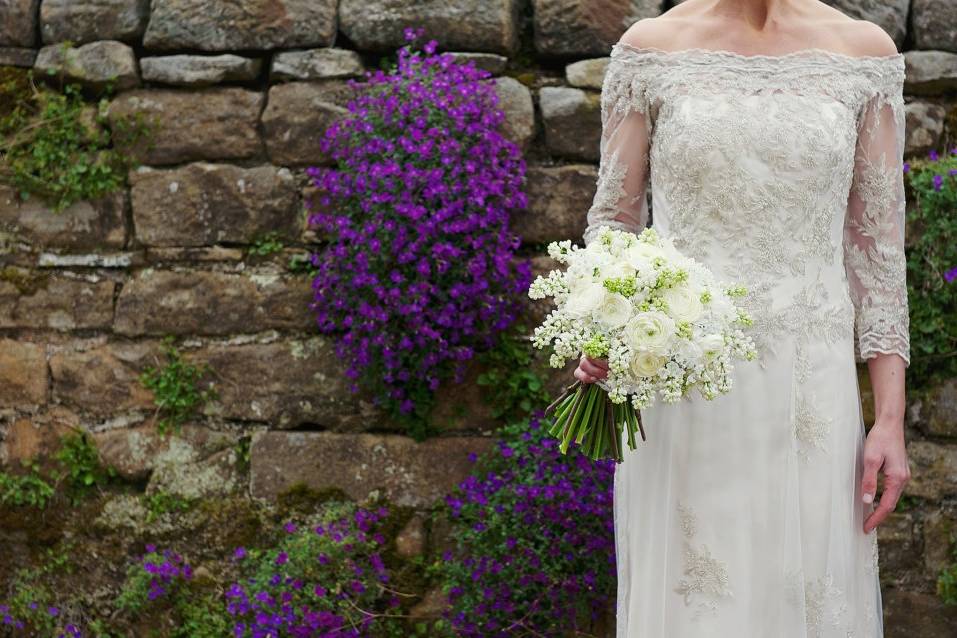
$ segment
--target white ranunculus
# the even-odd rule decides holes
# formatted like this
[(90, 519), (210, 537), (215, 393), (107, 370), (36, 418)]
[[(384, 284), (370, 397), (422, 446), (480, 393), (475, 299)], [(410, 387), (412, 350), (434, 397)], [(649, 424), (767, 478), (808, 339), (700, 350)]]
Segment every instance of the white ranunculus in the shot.
[(664, 290), (661, 295), (662, 299), (667, 303), (669, 310), (669, 316), (679, 321), (695, 321), (701, 314), (703, 310), (703, 306), (700, 300), (700, 294), (687, 284), (681, 284)]
[(662, 257), (664, 253), (661, 248), (647, 243), (639, 241), (625, 251), (624, 260), (630, 265), (639, 270), (650, 267), (652, 260), (656, 257)]
[(633, 356), (630, 362), (630, 370), (636, 377), (648, 377), (655, 376), (661, 368), (666, 364), (667, 358), (659, 354), (645, 350), (639, 350)]
[(565, 308), (569, 315), (574, 317), (583, 318), (589, 316), (599, 305), (602, 301), (607, 291), (600, 284), (590, 283), (583, 283), (571, 292), (565, 304)]
[(678, 339), (678, 351), (687, 361), (698, 362), (704, 360), (704, 352), (698, 341), (690, 339)]
[(611, 330), (624, 326), (631, 317), (633, 313), (633, 308), (631, 302), (621, 294), (612, 292), (606, 290), (603, 298), (593, 312), (593, 316), (594, 320)]
[(719, 334), (712, 333), (712, 334), (705, 335), (698, 340), (698, 344), (701, 348), (707, 358), (712, 358), (724, 348), (724, 337)]
[(604, 279), (622, 278), (634, 275), (636, 270), (632, 265), (623, 261), (618, 261), (606, 265), (601, 268), (601, 277)]
[(676, 327), (675, 322), (665, 314), (657, 310), (637, 313), (625, 326), (623, 332), (623, 337), (627, 344), (634, 350), (647, 350), (661, 354), (665, 352), (674, 335)]

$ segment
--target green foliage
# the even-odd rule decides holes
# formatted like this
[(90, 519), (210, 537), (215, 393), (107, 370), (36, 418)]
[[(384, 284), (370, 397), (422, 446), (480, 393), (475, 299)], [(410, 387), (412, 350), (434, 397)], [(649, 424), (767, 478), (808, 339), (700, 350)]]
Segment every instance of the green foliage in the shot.
[(284, 246), (277, 231), (271, 231), (263, 235), (254, 239), (253, 243), (248, 250), (248, 255), (267, 256), (276, 253), (282, 250)]
[(96, 487), (107, 483), (117, 475), (114, 467), (104, 468), (100, 463), (98, 454), (92, 438), (84, 431), (77, 431), (65, 435), (61, 438), (60, 447), (56, 454), (56, 458), (66, 470), (66, 477), (68, 486), (74, 497), (74, 502), (80, 497)]
[(0, 505), (31, 506), (44, 509), (54, 493), (54, 488), (41, 476), (37, 464), (32, 464), (30, 474), (24, 475), (12, 475), (5, 472), (0, 472)]
[(79, 86), (68, 85), (60, 92), (35, 84), (32, 75), (7, 70), (0, 78), (0, 134), (0, 180), (16, 190), (24, 200), (36, 195), (58, 212), (78, 201), (99, 198), (125, 185), (127, 172), (137, 164), (132, 156), (117, 149), (113, 142), (122, 140), (122, 145), (134, 144), (150, 135), (153, 127), (141, 117), (114, 120), (112, 131), (106, 119), (107, 98), (102, 98), (96, 107), (85, 102)]
[(178, 434), (181, 430), (181, 425), (196, 413), (200, 406), (215, 398), (217, 394), (214, 389), (199, 390), (198, 385), (199, 378), (209, 371), (209, 366), (198, 367), (184, 360), (178, 350), (173, 344), (171, 336), (163, 339), (164, 350), (169, 362), (164, 367), (148, 366), (140, 376), (140, 382), (154, 393), (154, 403), (163, 416), (158, 423), (159, 432), (164, 435), (172, 426)]
[(161, 517), (163, 514), (176, 511), (186, 511), (194, 504), (191, 500), (163, 491), (159, 491), (143, 497), (147, 510), (147, 523), (151, 523)]
[(906, 177), (913, 205), (908, 211), (907, 270), (912, 362), (907, 375), (923, 387), (934, 381), (957, 376), (957, 301), (957, 281), (948, 282), (944, 274), (957, 266), (957, 174), (957, 155), (911, 162)]
[[(156, 551), (148, 551), (141, 562), (130, 566), (116, 604), (118, 610), (138, 615), (158, 611), (168, 611), (172, 619), (170, 632), (162, 634), (170, 638), (219, 638), (232, 634), (232, 623), (219, 595), (200, 579), (184, 574), (181, 563)], [(159, 574), (171, 574), (168, 579)], [(146, 567), (151, 565), (154, 571), (149, 571)]]
[(953, 605), (957, 606), (957, 537), (951, 536), (953, 564), (941, 571), (938, 578), (937, 585), (937, 593), (941, 600), (947, 605)]
[(492, 407), (494, 417), (512, 420), (518, 420), (531, 414), (533, 410), (543, 407), (548, 404), (548, 395), (542, 379), (533, 368), (533, 351), (527, 339), (525, 326), (517, 325), (505, 333), (501, 334), (496, 347), (478, 357), (485, 370), (477, 379), (478, 384), (489, 389), (483, 395)]
[(11, 586), (12, 597), (5, 602), (10, 616), (24, 623), (32, 632), (23, 635), (48, 636), (56, 636), (63, 623), (60, 612), (55, 602), (59, 592), (52, 591), (48, 584), (48, 577), (55, 574), (74, 570), (68, 554), (71, 545), (67, 544), (54, 548), (48, 548), (37, 567), (18, 570), (12, 579)]
[(291, 272), (298, 273), (303, 273), (308, 275), (312, 278), (314, 278), (318, 272), (318, 268), (312, 264), (311, 255), (308, 253), (299, 253), (291, 256), (287, 265), (287, 269)]

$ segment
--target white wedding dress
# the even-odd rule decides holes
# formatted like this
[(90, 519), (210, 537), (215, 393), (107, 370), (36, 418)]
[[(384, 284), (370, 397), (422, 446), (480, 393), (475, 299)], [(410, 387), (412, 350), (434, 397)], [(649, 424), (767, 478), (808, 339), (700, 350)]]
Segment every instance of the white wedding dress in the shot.
[(875, 532), (863, 534), (863, 519), (874, 507), (862, 503), (860, 487), (864, 433), (855, 362), (883, 353), (897, 354), (910, 363), (903, 235), (904, 56), (856, 57), (813, 48), (780, 55), (748, 55), (712, 49), (661, 50), (615, 43), (602, 89), (602, 139), (598, 186), (583, 239), (588, 243), (602, 224), (638, 232), (647, 222), (649, 184), (653, 227), (727, 281), (745, 284), (759, 360), (737, 363), (731, 392), (710, 402), (696, 395), (675, 404), (659, 403), (641, 412), (647, 439), (615, 469), (614, 511), (618, 569), (617, 637), (625, 638), (880, 638), (883, 633)]

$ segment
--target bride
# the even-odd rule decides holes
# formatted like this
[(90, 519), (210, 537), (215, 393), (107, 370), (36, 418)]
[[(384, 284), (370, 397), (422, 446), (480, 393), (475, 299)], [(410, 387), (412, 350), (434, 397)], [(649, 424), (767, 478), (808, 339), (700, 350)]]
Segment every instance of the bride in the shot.
[[(875, 529), (894, 508), (909, 475), (903, 432), (905, 367), (910, 363), (904, 255), (903, 96), (904, 61), (891, 38), (871, 22), (853, 19), (817, 0), (688, 0), (657, 17), (637, 21), (613, 47), (602, 90), (601, 161), (596, 195), (587, 215), (586, 244), (602, 225), (639, 231), (653, 214), (653, 227), (727, 281), (745, 284), (759, 360), (736, 367), (732, 392), (709, 402), (697, 397), (674, 404), (658, 403), (641, 413), (648, 438), (616, 468), (614, 516), (618, 567), (617, 630), (618, 638), (880, 638), (883, 633)], [(855, 361), (867, 361), (877, 419), (865, 438)], [(582, 357), (574, 376), (586, 383), (607, 375), (607, 361)], [(883, 474), (883, 490), (876, 504), (878, 473)]]

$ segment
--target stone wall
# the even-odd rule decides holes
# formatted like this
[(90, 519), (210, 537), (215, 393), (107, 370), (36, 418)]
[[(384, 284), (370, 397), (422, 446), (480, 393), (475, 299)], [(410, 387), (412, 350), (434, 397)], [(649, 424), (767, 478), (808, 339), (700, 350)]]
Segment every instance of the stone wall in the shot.
[[(142, 112), (160, 124), (150, 146), (137, 149), (144, 165), (130, 175), (128, 188), (101, 200), (76, 204), (60, 214), (0, 187), (0, 462), (9, 465), (49, 449), (58, 434), (74, 426), (94, 432), (102, 453), (127, 478), (192, 496), (238, 491), (269, 498), (299, 480), (319, 489), (335, 486), (360, 499), (376, 489), (397, 503), (424, 508), (464, 475), (466, 452), (488, 449), (493, 421), (475, 383), (476, 369), (458, 387), (443, 386), (434, 418), (444, 435), (416, 445), (362, 396), (348, 395), (329, 341), (312, 329), (310, 280), (286, 266), (322, 240), (306, 227), (303, 202), (309, 191), (304, 167), (325, 162), (317, 143), (328, 124), (343, 115), (351, 91), (346, 83), (402, 43), (403, 27), (421, 25), (445, 47), (495, 73), (507, 118), (504, 132), (527, 152), (529, 206), (513, 218), (530, 256), (552, 239), (580, 238), (595, 185), (599, 131), (599, 90), (608, 51), (628, 23), (666, 8), (652, 0), (10, 0), (0, 0), (0, 64), (63, 74), (95, 91), (109, 82), (120, 91), (109, 107), (109, 117)], [(936, 573), (949, 561), (948, 536), (957, 529), (957, 379), (909, 400), (908, 431), (914, 474), (907, 503), (880, 531), (889, 636), (945, 636), (957, 620), (932, 595)], [(833, 0), (846, 13), (877, 21), (907, 53), (907, 153), (917, 155), (957, 140), (957, 5), (951, 0)], [(162, 336), (174, 334), (188, 359), (211, 366), (217, 398), (175, 445), (155, 435), (153, 397), (136, 380), (145, 367), (159, 362)], [(280, 253), (258, 258), (249, 248), (271, 230), (285, 246)], [(239, 437), (252, 433), (250, 473), (239, 472), (233, 450)], [(866, 408), (871, 409), (865, 368), (861, 368)], [(569, 378), (567, 369), (551, 379), (554, 385)]]

